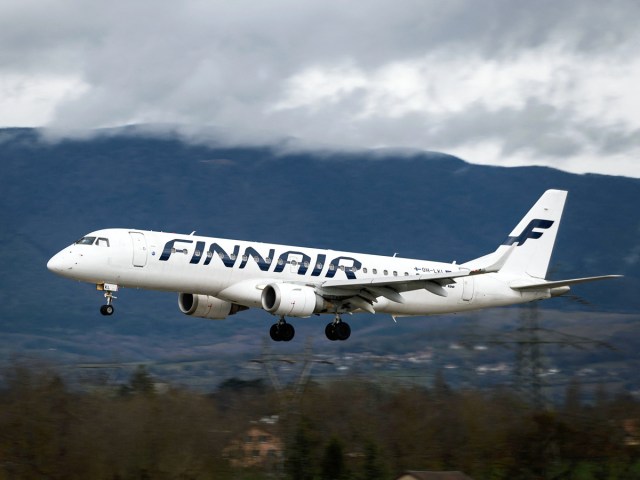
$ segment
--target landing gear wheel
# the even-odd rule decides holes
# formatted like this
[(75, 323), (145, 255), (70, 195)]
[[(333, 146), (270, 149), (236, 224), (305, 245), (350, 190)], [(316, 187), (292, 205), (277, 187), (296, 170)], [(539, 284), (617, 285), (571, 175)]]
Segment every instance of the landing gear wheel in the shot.
[(270, 337), (275, 341), (283, 341), (287, 342), (292, 340), (295, 335), (295, 330), (293, 326), (285, 321), (282, 317), (279, 322), (272, 325), (270, 329)]
[(325, 332), (326, 337), (331, 341), (335, 341), (339, 339), (336, 335), (336, 329), (335, 326), (337, 325), (332, 322), (326, 325)]
[(270, 336), (273, 341), (282, 341), (282, 339), (279, 334), (279, 331), (278, 324), (273, 324), (270, 329)]
[(328, 324), (325, 329), (325, 334), (328, 339), (332, 341), (340, 340), (341, 341), (347, 340), (350, 336), (351, 332), (351, 329), (348, 323), (342, 321), (338, 314), (334, 320), (334, 321)]
[(290, 341), (294, 338), (295, 334), (295, 330), (293, 326), (290, 324), (286, 323), (280, 326), (281, 332), (281, 339), (286, 342)]
[(100, 307), (100, 313), (105, 316), (109, 316), (113, 314), (114, 312), (114, 308), (111, 304), (107, 304)]
[(335, 334), (338, 340), (343, 341), (347, 340), (350, 336), (351, 332), (351, 329), (348, 323), (344, 322), (340, 322), (335, 325)]

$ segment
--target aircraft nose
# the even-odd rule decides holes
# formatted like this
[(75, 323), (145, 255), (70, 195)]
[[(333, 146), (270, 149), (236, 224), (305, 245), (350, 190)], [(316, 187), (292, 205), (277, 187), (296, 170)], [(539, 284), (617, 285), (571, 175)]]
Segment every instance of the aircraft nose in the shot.
[(59, 273), (70, 269), (73, 267), (69, 261), (68, 257), (64, 251), (55, 255), (48, 261), (47, 265), (47, 269), (55, 273)]

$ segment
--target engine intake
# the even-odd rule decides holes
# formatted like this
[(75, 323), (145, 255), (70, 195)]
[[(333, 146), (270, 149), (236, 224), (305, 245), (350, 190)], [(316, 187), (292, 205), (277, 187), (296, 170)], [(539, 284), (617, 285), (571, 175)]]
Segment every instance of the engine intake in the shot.
[(232, 315), (249, 308), (244, 306), (236, 304), (211, 296), (186, 293), (179, 293), (178, 303), (181, 312), (187, 315), (203, 318), (219, 320), (225, 319), (228, 315)]
[(309, 317), (314, 313), (318, 313), (324, 310), (325, 306), (324, 300), (316, 294), (314, 288), (300, 285), (284, 283), (274, 283), (266, 286), (263, 291), (261, 299), (263, 308), (267, 311), (274, 314), (298, 317)]

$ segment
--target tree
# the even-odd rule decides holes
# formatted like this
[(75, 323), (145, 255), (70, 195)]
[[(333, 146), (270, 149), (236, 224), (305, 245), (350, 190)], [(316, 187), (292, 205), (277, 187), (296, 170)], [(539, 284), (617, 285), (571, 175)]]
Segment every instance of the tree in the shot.
[(129, 381), (128, 385), (124, 385), (121, 389), (121, 395), (135, 394), (152, 395), (155, 393), (155, 383), (152, 377), (144, 365), (139, 365), (136, 370), (132, 375)]
[(321, 478), (324, 480), (340, 480), (346, 476), (346, 469), (344, 457), (344, 451), (343, 444), (334, 436), (327, 445), (325, 449), (321, 467)]
[(313, 474), (312, 449), (312, 440), (306, 422), (302, 421), (299, 425), (293, 438), (293, 442), (288, 446), (285, 467), (292, 480), (312, 480), (314, 476)]
[(382, 465), (378, 445), (372, 441), (366, 441), (364, 448), (364, 461), (361, 478), (363, 480), (381, 480), (386, 477), (384, 466)]

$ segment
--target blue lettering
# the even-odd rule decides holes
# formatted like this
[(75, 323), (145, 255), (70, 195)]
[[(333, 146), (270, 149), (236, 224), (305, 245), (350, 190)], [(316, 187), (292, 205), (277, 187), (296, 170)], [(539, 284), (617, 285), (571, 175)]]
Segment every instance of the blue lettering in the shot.
[(534, 231), (535, 228), (542, 229), (547, 229), (551, 227), (554, 222), (549, 220), (537, 219), (533, 219), (525, 228), (523, 232), (519, 236), (513, 237), (509, 236), (502, 245), (511, 245), (517, 242), (517, 246), (521, 246), (525, 243), (527, 239), (537, 239), (541, 237), (544, 232)]
[[(238, 268), (244, 269), (251, 259), (255, 262), (261, 271), (267, 272), (274, 263), (273, 273), (280, 273), (285, 271), (287, 264), (291, 265), (294, 261), (298, 262), (297, 275), (305, 275), (311, 266), (311, 257), (304, 252), (291, 250), (282, 253), (275, 259), (275, 249), (270, 249), (268, 255), (264, 258), (254, 247), (248, 246), (245, 250)], [(230, 268), (235, 266), (239, 257), (240, 245), (234, 245), (233, 250), (230, 254), (217, 243), (212, 243), (205, 254), (206, 243), (202, 241), (197, 241), (189, 263), (208, 265), (212, 262), (213, 256), (218, 256), (226, 267)], [(335, 258), (329, 263), (326, 274), (326, 278), (334, 278), (338, 270), (343, 270), (348, 279), (356, 279), (356, 272), (362, 268), (361, 262), (352, 257), (340, 256)], [(519, 237), (510, 237), (505, 244), (509, 245), (517, 241), (523, 243), (528, 238), (539, 238), (543, 233), (533, 231), (534, 228), (548, 228), (553, 222), (538, 219), (537, 223), (532, 222)], [(188, 253), (186, 248), (176, 248), (176, 245), (185, 244), (193, 244), (194, 240), (172, 239), (166, 243), (159, 259), (161, 261), (167, 261), (173, 253)], [(311, 273), (311, 277), (319, 277), (325, 266), (326, 254), (318, 254)], [(203, 263), (201, 257), (206, 257)], [(291, 259), (294, 255), (299, 258)]]
[(239, 245), (235, 245), (231, 256), (219, 245), (217, 243), (213, 243), (209, 248), (206, 259), (203, 265), (207, 265), (211, 262), (213, 255), (218, 255), (226, 267), (233, 267), (235, 264), (238, 256), (239, 250)]
[(159, 259), (161, 261), (167, 261), (172, 253), (173, 253), (175, 243), (178, 242), (186, 243), (190, 244), (194, 242), (190, 240), (174, 239), (166, 243), (161, 256)]
[(204, 252), (205, 242), (199, 241), (197, 241), (195, 249), (193, 255), (190, 261), (191, 264), (198, 264), (200, 261)]
[(326, 255), (322, 254), (319, 254), (317, 258), (316, 263), (314, 267), (314, 269), (311, 274), (312, 278), (314, 276), (318, 276), (320, 275), (325, 263), (326, 259)]
[[(346, 275), (348, 279), (356, 279), (355, 271), (360, 270), (362, 265), (359, 261), (354, 258), (350, 257), (345, 257), (341, 256), (332, 260), (329, 266), (329, 269), (326, 275), (327, 278), (332, 278), (335, 276), (337, 269), (344, 270)], [(351, 265), (340, 265), (340, 262), (343, 260), (351, 261)]]
[(257, 264), (259, 268), (263, 271), (268, 271), (271, 262), (272, 262), (275, 251), (274, 249), (270, 249), (269, 254), (267, 258), (269, 261), (265, 260), (253, 247), (247, 247), (244, 253), (242, 262), (238, 268), (243, 269), (247, 264), (249, 259), (253, 259)]
[(290, 255), (300, 255), (303, 257), (299, 264), (297, 274), (304, 275), (308, 269), (311, 258), (307, 255), (302, 252), (296, 251), (287, 251), (280, 255), (276, 264), (274, 271), (274, 273), (282, 272), (284, 269), (288, 261)]

